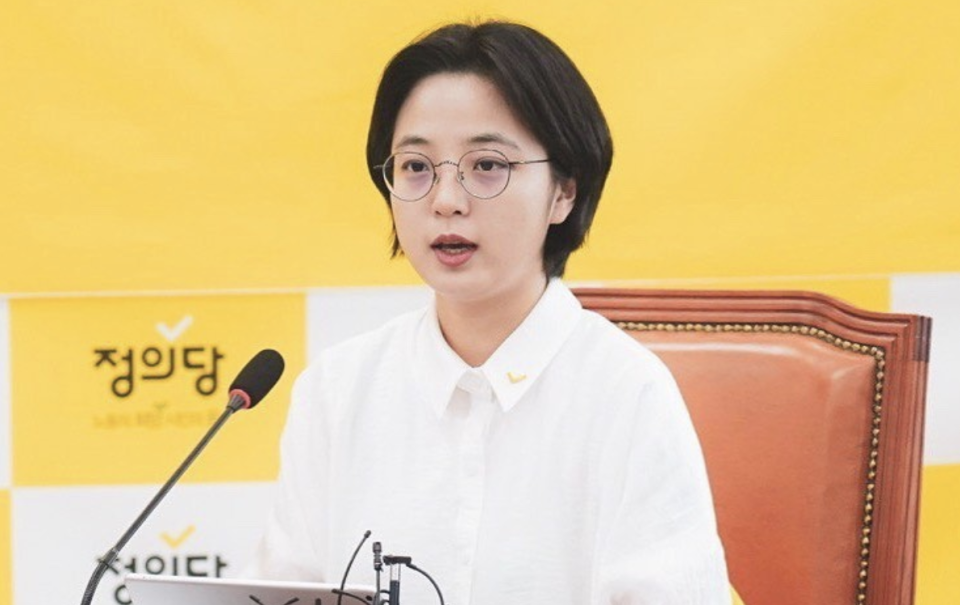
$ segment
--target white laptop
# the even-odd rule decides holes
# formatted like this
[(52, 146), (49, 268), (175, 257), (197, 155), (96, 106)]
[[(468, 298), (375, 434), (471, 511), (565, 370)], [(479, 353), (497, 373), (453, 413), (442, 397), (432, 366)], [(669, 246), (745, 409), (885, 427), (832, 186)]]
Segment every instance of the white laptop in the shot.
[[(337, 605), (339, 585), (297, 582), (221, 579), (215, 578), (127, 574), (125, 584), (134, 605)], [(372, 603), (375, 589), (371, 586), (347, 585), (344, 591), (359, 598), (365, 603)], [(345, 594), (342, 599), (342, 605), (360, 605), (361, 601)]]

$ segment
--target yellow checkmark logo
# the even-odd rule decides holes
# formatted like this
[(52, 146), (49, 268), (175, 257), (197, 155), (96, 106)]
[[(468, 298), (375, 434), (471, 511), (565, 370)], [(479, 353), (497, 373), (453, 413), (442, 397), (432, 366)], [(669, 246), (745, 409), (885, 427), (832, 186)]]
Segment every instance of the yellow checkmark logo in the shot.
[(527, 378), (527, 374), (515, 374), (512, 372), (507, 372), (507, 376), (509, 380), (512, 384), (516, 384), (523, 381)]
[(175, 549), (188, 539), (195, 530), (195, 526), (190, 525), (177, 536), (171, 536), (165, 532), (161, 533), (161, 538), (170, 548)]

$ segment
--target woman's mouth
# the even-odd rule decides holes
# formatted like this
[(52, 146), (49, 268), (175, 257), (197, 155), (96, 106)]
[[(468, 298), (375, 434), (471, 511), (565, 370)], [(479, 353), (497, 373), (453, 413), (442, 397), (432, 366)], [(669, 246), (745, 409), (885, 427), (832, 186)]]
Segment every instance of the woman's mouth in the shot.
[(460, 236), (456, 235), (441, 235), (431, 243), (431, 247), (434, 251), (437, 258), (442, 264), (452, 267), (456, 267), (464, 264), (471, 258), (478, 247), (475, 243)]

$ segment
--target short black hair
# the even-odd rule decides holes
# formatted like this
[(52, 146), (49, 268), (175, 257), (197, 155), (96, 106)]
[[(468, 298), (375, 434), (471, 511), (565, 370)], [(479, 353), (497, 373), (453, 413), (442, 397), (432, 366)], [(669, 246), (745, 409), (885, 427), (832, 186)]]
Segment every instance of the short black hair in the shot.
[[(376, 166), (390, 156), (397, 117), (404, 102), (417, 84), (429, 76), (442, 73), (460, 73), (475, 74), (492, 82), (521, 122), (528, 128), (548, 153), (555, 178), (576, 180), (577, 191), (572, 211), (563, 223), (550, 226), (544, 244), (544, 270), (548, 277), (562, 277), (570, 253), (582, 246), (593, 219), (612, 161), (613, 147), (608, 125), (593, 92), (575, 65), (560, 47), (538, 31), (520, 24), (498, 21), (487, 21), (476, 24), (458, 23), (444, 26), (421, 37), (398, 52), (386, 66), (377, 91), (368, 134), (366, 154), (371, 177), (389, 205), (390, 194)], [(393, 237), (393, 257), (402, 252), (394, 228)]]

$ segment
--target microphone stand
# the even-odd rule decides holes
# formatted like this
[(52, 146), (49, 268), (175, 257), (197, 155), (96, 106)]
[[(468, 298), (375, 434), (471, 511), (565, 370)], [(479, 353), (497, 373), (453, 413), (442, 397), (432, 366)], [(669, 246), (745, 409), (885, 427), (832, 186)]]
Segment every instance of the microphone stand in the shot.
[(385, 564), (390, 568), (390, 576), (388, 605), (400, 605), (400, 584), (402, 569), (401, 565), (408, 565), (412, 563), (412, 557), (387, 555), (383, 559)]
[(118, 557), (121, 550), (128, 542), (180, 478), (191, 465), (225, 423), (236, 411), (246, 406), (248, 400), (233, 394), (225, 410), (170, 478), (161, 488), (115, 545), (98, 559), (98, 564), (89, 580), (80, 605), (90, 605), (96, 590), (102, 578)]
[(375, 592), (373, 605), (381, 605), (381, 575), (383, 567), (383, 564), (381, 556), (382, 552), (382, 548), (381, 543), (378, 541), (373, 543), (373, 555), (376, 580), (375, 585)]

